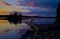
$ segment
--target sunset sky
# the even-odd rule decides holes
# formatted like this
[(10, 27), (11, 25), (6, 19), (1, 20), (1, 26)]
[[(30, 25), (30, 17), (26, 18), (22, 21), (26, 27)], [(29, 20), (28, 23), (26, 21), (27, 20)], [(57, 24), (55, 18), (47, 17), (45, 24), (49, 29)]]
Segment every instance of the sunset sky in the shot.
[[(7, 15), (12, 11), (18, 11), (25, 15), (32, 16), (37, 16), (35, 15), (40, 16), (50, 16), (55, 17), (56, 15), (56, 10), (58, 3), (59, 0), (0, 0), (0, 15)], [(0, 22), (4, 22), (4, 21), (0, 21)], [(6, 22), (7, 21), (5, 21), (5, 22)]]
[(32, 15), (30, 14), (41, 16), (56, 16), (56, 12), (57, 4), (59, 0), (0, 0), (0, 15), (5, 14), (3, 15), (8, 14), (12, 11), (18, 11), (23, 13), (21, 14), (26, 14), (24, 15), (29, 14)]
[[(9, 15), (12, 11), (18, 11), (18, 12), (21, 12), (23, 15), (26, 15), (26, 16), (46, 16), (46, 17), (56, 17), (57, 16), (57, 13), (56, 12), (57, 10), (56, 9), (57, 9), (57, 5), (58, 5), (59, 0), (0, 0), (0, 15)], [(4, 32), (5, 30), (9, 28), (14, 28), (15, 29), (15, 28), (19, 28), (20, 25), (18, 24), (19, 26), (15, 26), (15, 24), (11, 24), (8, 22), (8, 20), (0, 20), (0, 31), (3, 31)], [(46, 18), (43, 18), (41, 19), (41, 18), (37, 18), (37, 19), (35, 19), (36, 21), (32, 22), (36, 24), (49, 24), (49, 23), (54, 23), (56, 21), (56, 18), (49, 19), (49, 18), (46, 19)], [(24, 27), (25, 25), (24, 23), (21, 26), (23, 26)], [(13, 36), (14, 33), (11, 36)], [(24, 29), (24, 30), (26, 30)], [(0, 37), (1, 38), (1, 36)], [(24, 25), (24, 26), (23, 25)], [(21, 28), (21, 27), (20, 28)], [(23, 31), (24, 32), (24, 31)], [(1, 32), (0, 32), (1, 33)], [(8, 36), (8, 35), (7, 35)], [(10, 35), (9, 36), (10, 36)], [(5, 39), (5, 38), (4, 39)]]

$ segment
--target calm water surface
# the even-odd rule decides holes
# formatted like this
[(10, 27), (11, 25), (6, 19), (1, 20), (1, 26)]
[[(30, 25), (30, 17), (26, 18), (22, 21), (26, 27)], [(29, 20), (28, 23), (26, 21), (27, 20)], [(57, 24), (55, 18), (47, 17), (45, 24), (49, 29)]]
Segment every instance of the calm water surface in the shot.
[[(23, 36), (21, 35), (24, 35), (28, 29), (31, 29), (30, 26), (24, 23), (16, 25), (12, 24), (11, 24), (6, 20), (0, 20), (0, 39), (19, 39)], [(32, 23), (37, 24), (43, 24), (54, 23), (56, 20), (56, 18), (49, 19), (43, 18), (37, 18), (39, 19), (34, 19), (36, 20)], [(27, 21), (26, 20), (26, 22), (27, 22)]]

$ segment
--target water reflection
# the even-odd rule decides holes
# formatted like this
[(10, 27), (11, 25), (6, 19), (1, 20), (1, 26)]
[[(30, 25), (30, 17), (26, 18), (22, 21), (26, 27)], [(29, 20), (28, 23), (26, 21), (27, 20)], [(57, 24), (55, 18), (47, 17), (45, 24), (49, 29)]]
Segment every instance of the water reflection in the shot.
[[(30, 29), (30, 26), (24, 23), (16, 25), (12, 24), (8, 23), (10, 22), (6, 22), (8, 20), (6, 20), (5, 23), (0, 22), (0, 26), (1, 24), (0, 29), (0, 39), (20, 39), (22, 35), (26, 33), (27, 30)], [(1, 21), (3, 21), (2, 19)]]
[(34, 20), (38, 20), (33, 22), (35, 24), (50, 24), (51, 22), (51, 24), (55, 22), (56, 20), (56, 18), (38, 18)]
[[(52, 23), (50, 24), (55, 23), (56, 19), (57, 18), (34, 18), (34, 21), (31, 23), (35, 24), (49, 24)], [(27, 22), (30, 21), (31, 22), (31, 20), (23, 20)]]
[[(32, 28), (30, 26), (24, 23), (15, 25), (16, 24), (11, 24), (7, 21), (9, 20), (0, 20), (0, 39), (19, 39), (28, 31), (26, 30), (30, 30)], [(39, 24), (43, 24), (54, 23), (56, 19), (55, 18), (53, 19), (49, 19), (41, 18), (37, 18), (39, 19), (34, 19), (36, 20), (32, 23)], [(28, 21), (27, 19), (27, 21), (25, 20), (27, 23)]]

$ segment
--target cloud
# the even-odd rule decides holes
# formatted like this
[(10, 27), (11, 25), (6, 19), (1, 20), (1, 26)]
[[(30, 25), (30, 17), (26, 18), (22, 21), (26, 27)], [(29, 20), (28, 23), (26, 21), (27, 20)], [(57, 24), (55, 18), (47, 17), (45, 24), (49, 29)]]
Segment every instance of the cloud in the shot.
[(35, 0), (35, 6), (40, 6), (40, 5), (45, 7), (48, 6), (55, 8), (58, 2), (58, 0)]
[[(17, 0), (18, 1), (14, 0), (14, 2), (12, 2), (12, 0), (6, 2), (6, 1), (2, 1), (2, 2), (0, 1), (0, 4), (3, 5), (7, 10), (9, 10), (9, 11), (20, 11), (20, 12), (34, 12), (37, 13), (38, 15), (40, 15), (39, 13), (36, 12), (44, 12), (44, 13), (49, 13), (51, 11), (51, 14), (52, 12), (55, 12), (56, 9), (57, 0)], [(6, 6), (4, 6), (5, 4)], [(11, 3), (10, 2), (11, 1)], [(9, 2), (9, 3), (8, 2)], [(0, 9), (1, 10), (1, 9)], [(55, 9), (55, 10), (54, 9)], [(3, 11), (4, 11), (4, 10)]]
[(36, 14), (28, 14), (30, 13), (26, 14), (26, 13), (22, 15), (27, 16), (39, 16)]
[(0, 5), (10, 6), (12, 4), (7, 3), (2, 0), (0, 0)]
[(34, 2), (30, 2), (26, 5), (30, 6), (34, 6)]

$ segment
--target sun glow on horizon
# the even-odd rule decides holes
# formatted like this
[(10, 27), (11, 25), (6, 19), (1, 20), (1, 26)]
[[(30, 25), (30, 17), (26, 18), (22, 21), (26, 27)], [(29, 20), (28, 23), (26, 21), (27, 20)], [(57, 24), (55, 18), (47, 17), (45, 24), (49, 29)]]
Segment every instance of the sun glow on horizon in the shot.
[[(7, 5), (10, 3), (7, 3), (2, 0), (0, 2), (0, 12), (9, 12), (14, 11), (25, 12), (30, 12), (30, 10), (23, 8), (21, 8), (21, 6), (14, 5), (10, 4), (12, 5)], [(22, 5), (22, 7), (23, 7), (23, 6)]]

